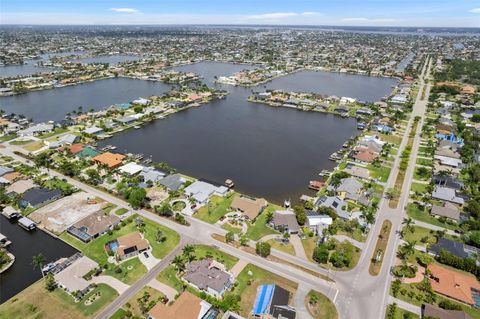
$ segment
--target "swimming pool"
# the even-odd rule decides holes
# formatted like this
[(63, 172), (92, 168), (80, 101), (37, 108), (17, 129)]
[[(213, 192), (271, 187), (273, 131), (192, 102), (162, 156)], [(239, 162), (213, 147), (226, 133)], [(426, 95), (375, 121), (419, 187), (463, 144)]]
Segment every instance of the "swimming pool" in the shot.
[(113, 241), (107, 244), (110, 250), (114, 253), (115, 253), (118, 248), (118, 243), (117, 241)]

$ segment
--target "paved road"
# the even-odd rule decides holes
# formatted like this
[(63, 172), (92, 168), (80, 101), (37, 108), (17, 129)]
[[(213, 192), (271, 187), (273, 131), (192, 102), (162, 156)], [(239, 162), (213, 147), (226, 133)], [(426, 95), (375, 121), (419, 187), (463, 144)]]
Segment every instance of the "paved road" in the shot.
[(307, 295), (311, 289), (308, 288), (303, 285), (299, 285), (297, 289), (296, 293), (294, 297), (295, 301), (295, 308), (297, 313), (297, 317), (300, 319), (313, 319), (313, 318), (308, 311), (305, 303)]

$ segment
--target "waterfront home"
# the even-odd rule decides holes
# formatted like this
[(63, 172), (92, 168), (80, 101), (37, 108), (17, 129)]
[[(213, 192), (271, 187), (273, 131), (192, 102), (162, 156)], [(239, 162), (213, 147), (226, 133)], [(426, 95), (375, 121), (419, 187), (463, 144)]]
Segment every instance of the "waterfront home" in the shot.
[(447, 319), (472, 319), (474, 318), (469, 315), (461, 310), (449, 310), (441, 308), (438, 307), (427, 303), (425, 303), (422, 307), (422, 318), (426, 318)]
[(296, 319), (296, 310), (288, 304), (290, 297), (290, 292), (287, 290), (275, 284), (266, 284), (264, 285), (260, 285), (257, 289), (257, 295), (251, 313), (253, 317), (267, 318), (290, 319)]
[(133, 232), (117, 238), (117, 239), (107, 243), (106, 248), (115, 254), (116, 260), (123, 260), (137, 255), (140, 253), (149, 249), (149, 242), (143, 236), (139, 231)]
[(224, 265), (211, 258), (206, 258), (201, 260), (191, 262), (186, 265), (186, 269), (182, 279), (197, 289), (217, 298), (221, 298), (226, 291), (233, 285), (234, 279), (233, 275), (226, 271)]
[(78, 142), (80, 140), (80, 136), (72, 134), (67, 134), (63, 136), (62, 136), (59, 141), (62, 145), (71, 145)]
[(98, 267), (97, 263), (91, 259), (85, 256), (75, 257), (79, 255), (74, 255), (75, 259), (73, 260), (67, 261), (66, 267), (55, 267), (60, 270), (54, 274), (54, 278), (59, 287), (64, 289), (67, 293), (72, 294), (76, 298), (80, 297), (86, 294), (91, 288), (93, 283), (84, 279), (84, 276), (92, 270)]
[(388, 134), (392, 132), (393, 130), (393, 128), (387, 125), (379, 124), (375, 124), (377, 125), (373, 125), (371, 129), (381, 133)]
[(464, 198), (457, 196), (457, 192), (455, 189), (444, 187), (438, 186), (437, 185), (432, 193), (432, 198), (453, 203), (455, 204), (462, 205), (464, 204)]
[(435, 292), (452, 299), (472, 306), (479, 307), (480, 300), (476, 297), (480, 289), (480, 282), (472, 275), (465, 274), (455, 270), (451, 270), (445, 267), (435, 264), (429, 264), (428, 269), (429, 277), (432, 288)]
[(20, 207), (25, 208), (29, 207), (33, 208), (37, 208), (46, 204), (54, 201), (58, 199), (62, 196), (62, 191), (58, 189), (51, 190), (43, 188), (38, 187), (36, 188), (32, 188), (28, 190), (22, 195), (19, 203)]
[(336, 213), (338, 217), (347, 220), (351, 217), (350, 213), (346, 211), (347, 203), (342, 199), (336, 196), (322, 196), (315, 202), (315, 206), (320, 207), (329, 207), (333, 209)]
[(408, 100), (408, 99), (407, 95), (403, 94), (397, 94), (390, 98), (390, 102), (394, 104), (398, 104), (402, 105), (406, 103)]
[(37, 185), (30, 179), (26, 179), (28, 180), (19, 180), (8, 186), (5, 190), (5, 194), (11, 196), (20, 195), (32, 188), (37, 187)]
[(165, 177), (159, 180), (159, 184), (160, 184), (165, 187), (169, 190), (173, 190), (175, 191), (180, 189), (186, 181), (180, 174), (173, 174)]
[(132, 115), (128, 115), (117, 119), (115, 120), (123, 125), (129, 124), (134, 122), (138, 119)]
[(81, 152), (85, 147), (85, 145), (81, 143), (75, 143), (73, 144), (64, 146), (58, 149), (59, 152), (67, 152), (73, 155), (75, 155)]
[(262, 198), (255, 198), (244, 196), (239, 195), (234, 198), (230, 206), (234, 210), (240, 212), (247, 218), (252, 221), (256, 219), (256, 218), (263, 210), (268, 204), (266, 200)]
[(101, 165), (105, 165), (107, 168), (112, 169), (119, 167), (122, 163), (126, 156), (122, 154), (106, 152), (92, 158), (92, 161), (97, 164)]
[(89, 135), (100, 135), (104, 133), (104, 130), (101, 128), (94, 126), (93, 126), (84, 130), (84, 134), (85, 133)]
[(273, 228), (281, 232), (287, 232), (290, 234), (295, 234), (300, 231), (300, 227), (297, 221), (296, 216), (294, 212), (289, 210), (283, 211), (274, 211), (272, 220), (270, 223)]
[(459, 208), (455, 205), (454, 204), (446, 203), (445, 206), (432, 205), (430, 213), (432, 216), (439, 217), (443, 217), (449, 219), (453, 221), (459, 222), (460, 218), (460, 212)]
[(121, 220), (116, 216), (112, 214), (107, 214), (103, 211), (98, 211), (80, 220), (68, 228), (67, 231), (69, 233), (73, 236), (86, 243), (102, 235), (112, 229), (115, 225), (119, 224)]
[(180, 295), (172, 304), (165, 304), (159, 301), (148, 313), (148, 319), (200, 319), (215, 318), (219, 311), (206, 301), (194, 295), (187, 291), (183, 291)]
[(142, 165), (137, 164), (134, 162), (130, 162), (118, 168), (120, 172), (128, 175), (131, 176), (135, 175), (141, 172), (144, 168)]
[(219, 196), (223, 196), (227, 193), (229, 189), (222, 185), (217, 186), (203, 181), (196, 181), (184, 189), (186, 195), (194, 199), (198, 204), (204, 204), (208, 202), (210, 196), (215, 195)]
[(368, 150), (361, 150), (363, 151), (358, 151), (354, 153), (351, 156), (355, 161), (361, 164), (369, 164), (375, 161), (379, 156), (379, 154), (375, 152)]
[(357, 116), (372, 116), (373, 114), (373, 113), (370, 109), (366, 108), (361, 108), (357, 110), (356, 113)]
[(167, 106), (174, 108), (181, 108), (185, 106), (185, 102), (179, 100), (175, 100), (173, 101), (167, 102)]
[(37, 135), (48, 133), (52, 131), (53, 131), (53, 124), (48, 124), (40, 123), (31, 126), (25, 129), (17, 131), (17, 136), (22, 137), (32, 136)]
[(155, 183), (159, 181), (167, 175), (167, 173), (159, 170), (157, 170), (152, 167), (143, 167), (143, 168), (139, 175), (143, 177), (143, 181), (146, 182), (150, 182)]
[(366, 180), (370, 178), (370, 174), (369, 170), (363, 167), (353, 165), (349, 164), (344, 170), (344, 171), (352, 176), (362, 179)]
[(78, 158), (84, 159), (88, 158), (92, 158), (100, 154), (100, 152), (99, 152), (90, 146), (85, 146), (81, 151), (75, 154)]
[(132, 103), (135, 104), (144, 106), (149, 104), (150, 102), (151, 104), (151, 100), (143, 98), (140, 98), (133, 100)]
[(315, 211), (310, 210), (306, 210), (306, 223), (305, 225), (314, 233), (318, 235), (322, 234), (322, 230), (328, 228), (333, 222), (333, 218), (328, 215), (323, 215)]
[(363, 184), (354, 178), (352, 177), (347, 177), (349, 178), (342, 179), (340, 185), (337, 186), (335, 190), (337, 192), (337, 196), (342, 199), (347, 199), (355, 201), (359, 199), (361, 195), (361, 191), (363, 187)]

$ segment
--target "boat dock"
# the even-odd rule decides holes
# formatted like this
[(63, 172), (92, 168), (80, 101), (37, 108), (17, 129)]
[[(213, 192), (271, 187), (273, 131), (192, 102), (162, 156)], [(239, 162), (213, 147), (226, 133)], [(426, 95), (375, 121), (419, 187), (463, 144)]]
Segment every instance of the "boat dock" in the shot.
[(26, 230), (30, 231), (36, 229), (37, 226), (35, 222), (26, 217), (23, 217), (19, 219), (18, 222), (19, 225)]

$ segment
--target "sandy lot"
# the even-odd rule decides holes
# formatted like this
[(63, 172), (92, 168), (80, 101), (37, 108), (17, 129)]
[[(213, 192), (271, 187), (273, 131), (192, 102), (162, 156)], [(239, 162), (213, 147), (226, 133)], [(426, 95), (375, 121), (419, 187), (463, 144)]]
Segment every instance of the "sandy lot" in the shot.
[(84, 192), (79, 192), (42, 207), (29, 215), (29, 218), (42, 225), (47, 229), (57, 234), (59, 234), (78, 221), (87, 216), (103, 209), (107, 203), (104, 202), (95, 204), (87, 204), (88, 197), (94, 197)]
[(166, 199), (170, 196), (169, 195), (168, 192), (159, 187), (154, 187), (152, 188), (148, 188), (147, 191), (147, 197), (151, 200), (151, 204), (152, 206), (159, 205)]

